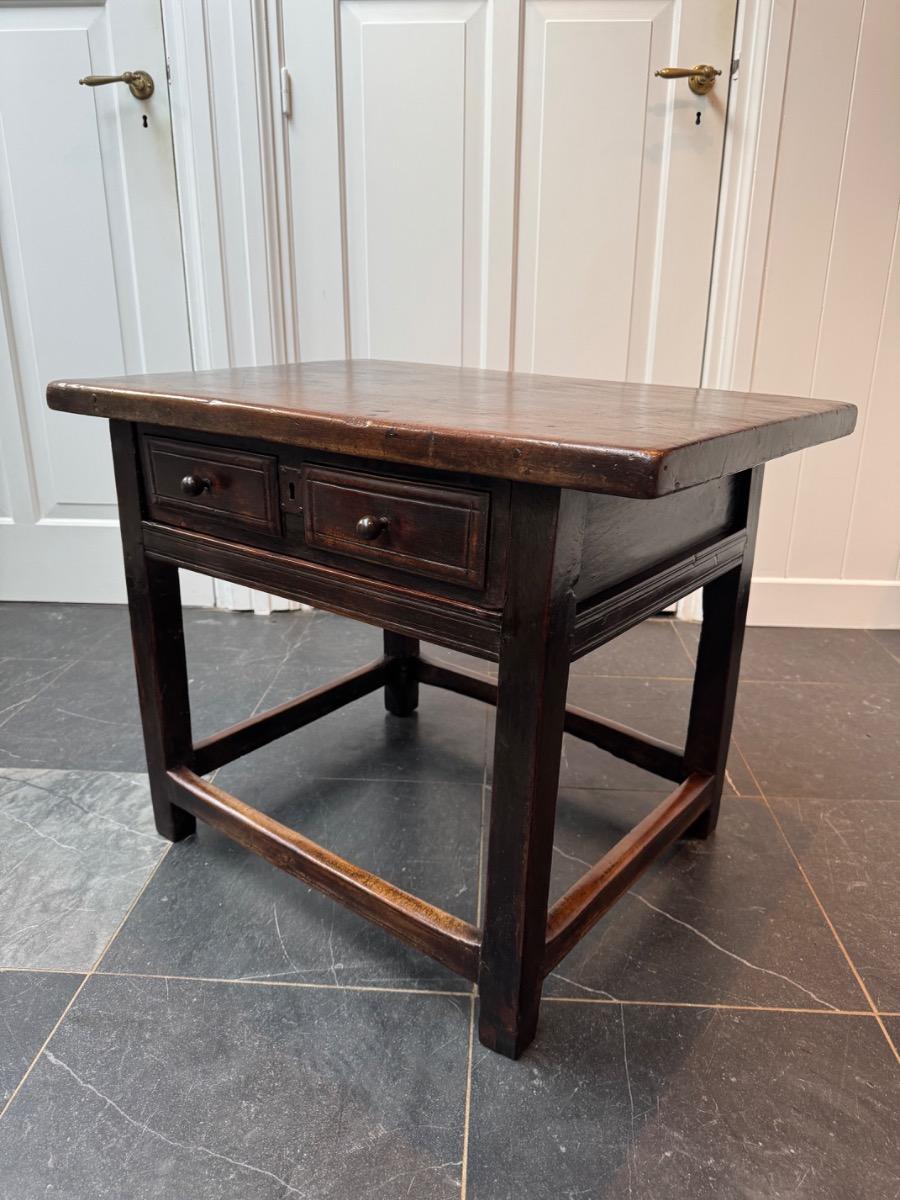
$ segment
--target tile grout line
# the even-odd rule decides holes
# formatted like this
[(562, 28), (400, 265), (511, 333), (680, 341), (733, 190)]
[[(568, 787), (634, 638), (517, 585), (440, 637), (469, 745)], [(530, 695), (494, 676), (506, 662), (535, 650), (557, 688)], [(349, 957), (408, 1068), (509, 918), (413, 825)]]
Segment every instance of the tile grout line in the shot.
[[(97, 968), (89, 973), (103, 978), (141, 979), (176, 982), (191, 982), (307, 990), (323, 990), (464, 998), (473, 998), (475, 994), (471, 991), (424, 988), (404, 988), (382, 985), (313, 983), (292, 981), (204, 976), (192, 976), (130, 971), (107, 971)], [(581, 996), (544, 996), (545, 1002), (596, 1005), (615, 1005), (622, 1004), (635, 1007), (660, 1007), (718, 1009), (725, 1011), (774, 1012), (790, 1015), (818, 1015), (872, 1018), (878, 1016), (893, 1018), (900, 1017), (900, 1011), (863, 1009), (857, 1010), (826, 1008), (803, 1008), (730, 1003), (616, 998), (612, 999)], [(0, 967), (0, 973), (79, 975), (79, 971), (71, 969)]]
[(808, 1015), (873, 1019), (879, 1016), (895, 1016), (891, 1012), (880, 1013), (866, 1009), (856, 1010), (846, 1010), (827, 1008), (794, 1008), (775, 1006), (731, 1004), (716, 1002), (663, 1001), (600, 997), (566, 996), (544, 996), (544, 1001), (548, 1003), (560, 1003), (617, 1006), (679, 1008), (724, 1011), (771, 1013), (804, 1016)]
[(103, 959), (136, 905), (144, 893), (170, 851), (172, 843), (168, 843), (148, 876), (128, 906), (122, 918), (73, 993), (66, 1005), (3, 1107), (0, 1111), (0, 1121), (9, 1110), (52, 1039), (62, 1024), (80, 994), (88, 982), (96, 973)]
[(679, 628), (679, 621), (676, 619), (672, 621), (672, 627), (677, 639), (687, 658), (692, 668), (696, 671), (696, 662), (689, 649), (685, 641)]
[(896, 1060), (900, 1065), (900, 1054), (875, 1003), (871, 994), (823, 904), (773, 808), (739, 743), (734, 739), (734, 744), (755, 784), (799, 871), (846, 961), (875, 1018), (888, 1045)]
[(420, 987), (405, 988), (383, 985), (316, 983), (299, 981), (205, 976), (190, 976), (145, 972), (94, 970), (92, 974), (105, 978), (139, 979), (176, 982), (194, 982), (257, 987), (284, 988), (300, 990), (322, 990), (467, 998), (472, 994), (470, 990), (439, 989)]
[(472, 1081), (474, 1046), (476, 996), (473, 991), (469, 996), (470, 1006), (466, 1074), (466, 1082), (463, 1121), (463, 1135), (461, 1159), (460, 1186), (460, 1200), (466, 1200), (468, 1181), (468, 1167), (471, 1113)]
[(900, 660), (885, 646), (880, 642), (871, 629), (865, 629), (864, 632), (868, 637), (873, 642), (883, 651), (885, 655), (895, 663), (900, 665)]
[[(468, 1183), (468, 1165), (471, 1117), (472, 1082), (473, 1072), (477, 982), (470, 996), (470, 1003), (463, 1132), (460, 1181), (460, 1200), (466, 1200)], [(489, 791), (487, 780), (488, 776), (489, 714), (485, 714), (483, 750), (484, 758), (480, 818), (477, 890), (475, 924), (481, 929), (482, 917), (486, 817), (486, 801)]]

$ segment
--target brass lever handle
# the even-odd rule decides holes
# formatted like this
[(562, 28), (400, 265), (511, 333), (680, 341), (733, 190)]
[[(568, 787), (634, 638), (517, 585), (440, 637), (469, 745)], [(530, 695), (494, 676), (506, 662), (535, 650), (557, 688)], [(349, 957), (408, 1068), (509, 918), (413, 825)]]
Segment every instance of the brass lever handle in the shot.
[(714, 87), (716, 78), (721, 75), (721, 71), (708, 64), (701, 64), (690, 68), (674, 67), (666, 67), (656, 71), (654, 76), (666, 79), (673, 79), (688, 78), (690, 88), (695, 94), (705, 95)]
[(127, 71), (118, 76), (98, 75), (89, 75), (79, 80), (79, 84), (94, 87), (121, 82), (126, 83), (135, 98), (143, 100), (149, 99), (153, 94), (155, 85), (151, 76), (145, 71), (139, 70), (133, 72)]

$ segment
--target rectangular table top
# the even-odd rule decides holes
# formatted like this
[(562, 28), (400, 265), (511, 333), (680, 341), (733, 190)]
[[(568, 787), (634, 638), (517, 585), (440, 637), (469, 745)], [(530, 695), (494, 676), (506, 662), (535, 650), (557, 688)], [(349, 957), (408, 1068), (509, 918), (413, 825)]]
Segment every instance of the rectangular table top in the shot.
[(394, 462), (634, 497), (655, 497), (753, 467), (772, 458), (850, 434), (855, 425), (856, 409), (852, 404), (716, 390), (588, 380), (384, 361), (352, 360), (50, 383), (46, 394), (51, 408), (77, 413), (271, 441)]

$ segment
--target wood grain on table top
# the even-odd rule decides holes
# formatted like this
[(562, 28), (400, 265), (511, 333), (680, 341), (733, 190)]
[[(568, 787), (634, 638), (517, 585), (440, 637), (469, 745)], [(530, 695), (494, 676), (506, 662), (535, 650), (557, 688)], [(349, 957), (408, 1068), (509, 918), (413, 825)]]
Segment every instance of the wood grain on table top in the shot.
[(271, 441), (395, 462), (635, 497), (658, 496), (745, 469), (790, 452), (848, 435), (856, 424), (853, 404), (706, 389), (598, 381), (385, 361), (351, 360), (50, 383), (47, 394), (51, 409)]

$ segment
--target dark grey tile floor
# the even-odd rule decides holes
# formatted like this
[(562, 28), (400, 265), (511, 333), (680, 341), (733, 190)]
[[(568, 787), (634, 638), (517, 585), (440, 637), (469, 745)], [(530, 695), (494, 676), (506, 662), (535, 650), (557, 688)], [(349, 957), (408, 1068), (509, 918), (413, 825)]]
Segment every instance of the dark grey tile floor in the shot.
[[(667, 1200), (869, 1200), (900, 1196), (900, 787), (900, 644), (892, 632), (749, 630), (724, 811), (715, 839), (676, 845), (549, 977), (538, 1039), (518, 1064), (486, 1052), (472, 1035), (476, 1000), (467, 984), (206, 828), (174, 847), (157, 839), (150, 816), (126, 619), (120, 608), (0, 604), (0, 1200), (55, 1196), (71, 1200), (249, 1200), (466, 1197), (479, 1200)], [(490, 801), (491, 715), (477, 703), (424, 688), (416, 717), (394, 719), (375, 694), (217, 773), (218, 783), (354, 861), (473, 922), (480, 911), (483, 815)], [(194, 610), (185, 616), (196, 730), (201, 734), (273, 705), (379, 653), (379, 632), (320, 614), (236, 615)], [(575, 703), (676, 742), (685, 725), (697, 628), (659, 619), (575, 665), (569, 692)], [(557, 896), (658, 801), (661, 781), (567, 738), (556, 834), (552, 890)]]

